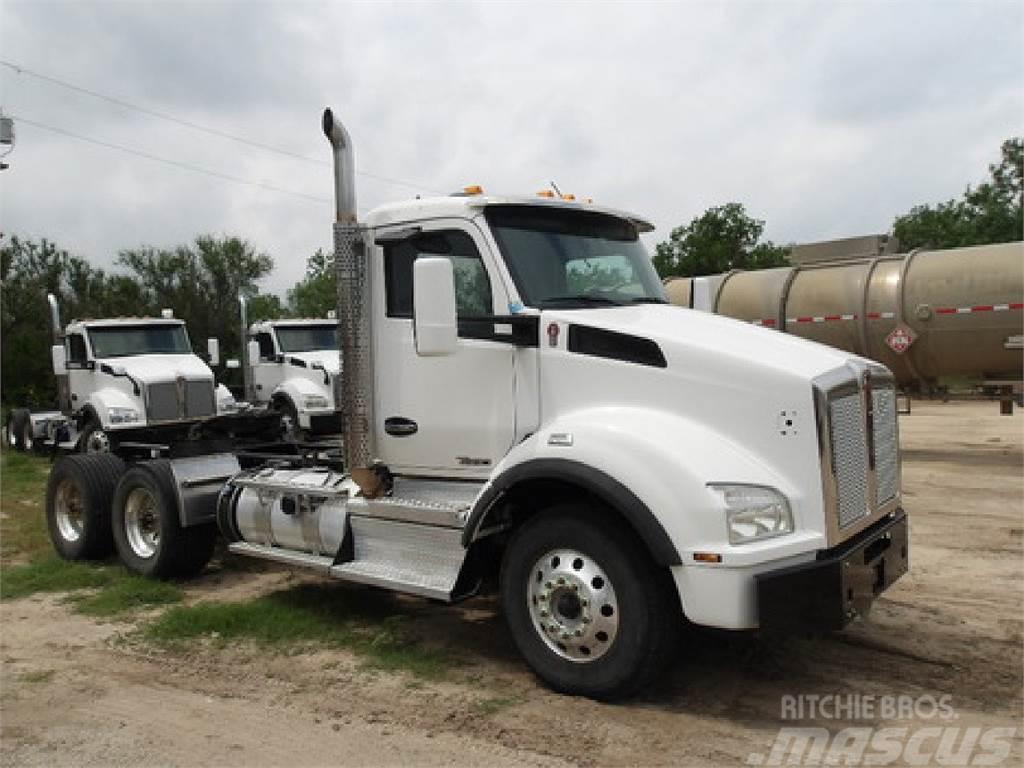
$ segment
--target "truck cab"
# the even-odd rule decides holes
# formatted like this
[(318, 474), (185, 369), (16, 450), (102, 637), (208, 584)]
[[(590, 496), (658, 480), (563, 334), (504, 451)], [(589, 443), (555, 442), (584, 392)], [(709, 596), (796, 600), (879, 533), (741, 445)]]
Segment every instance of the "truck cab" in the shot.
[(144, 431), (192, 423), (236, 410), (235, 401), (225, 386), (216, 384), (211, 368), (193, 352), (184, 322), (174, 318), (117, 318), (73, 321), (64, 329), (63, 340), (52, 349), (54, 371), (68, 405), (65, 415), (71, 420), (50, 419), (49, 433), (63, 425), (65, 442), (75, 442), (80, 450), (91, 452), (109, 451), (117, 442)]
[(251, 398), (253, 403), (268, 406), (280, 412), (285, 433), (294, 439), (302, 435), (324, 435), (340, 433), (340, 414), (336, 407), (333, 384), (340, 370), (340, 363), (336, 320), (329, 317), (321, 319), (294, 319), (261, 321), (249, 325), (247, 360), (252, 389)]

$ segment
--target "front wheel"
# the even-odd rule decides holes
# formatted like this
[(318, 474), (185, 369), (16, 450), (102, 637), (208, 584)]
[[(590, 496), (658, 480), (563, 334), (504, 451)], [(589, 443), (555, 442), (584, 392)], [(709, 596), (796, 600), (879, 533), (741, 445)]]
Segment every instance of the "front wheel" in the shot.
[(514, 533), (505, 552), (501, 577), (501, 599), (506, 620), (519, 650), (538, 676), (557, 691), (601, 699), (617, 699), (632, 694), (655, 680), (667, 662), (682, 617), (665, 575), (654, 568), (648, 552), (640, 545), (632, 531), (599, 509), (570, 503), (535, 516)]
[(216, 535), (216, 527), (209, 524), (186, 528), (180, 525), (173, 477), (168, 460), (162, 459), (139, 464), (128, 470), (121, 479), (114, 494), (112, 509), (113, 538), (120, 560), (133, 573), (160, 578), (192, 576), (200, 572), (212, 556)]
[(111, 453), (111, 442), (109, 436), (98, 421), (91, 419), (84, 428), (79, 439), (78, 446), (78, 451), (82, 453), (94, 454)]

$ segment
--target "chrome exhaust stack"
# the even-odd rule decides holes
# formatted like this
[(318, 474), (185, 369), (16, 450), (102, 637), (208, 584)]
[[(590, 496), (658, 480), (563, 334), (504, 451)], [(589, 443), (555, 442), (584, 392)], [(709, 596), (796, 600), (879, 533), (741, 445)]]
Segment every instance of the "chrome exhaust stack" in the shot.
[(354, 179), (354, 153), (348, 132), (329, 108), (323, 112), (322, 128), (333, 149), (336, 218), (334, 226), (335, 267), (337, 278), (337, 296), (341, 365), (341, 389), (340, 406), (343, 422), (343, 451), (346, 470), (359, 486), (364, 496), (372, 498), (381, 494), (383, 487), (382, 475), (377, 471), (373, 427), (373, 402), (374, 388), (368, 254), (362, 228), (357, 219)]
[(244, 400), (251, 405), (255, 400), (255, 393), (253, 379), (248, 350), (248, 335), (247, 302), (246, 297), (239, 295), (240, 325), (240, 339), (241, 351), (240, 355), (243, 377)]
[(53, 344), (57, 344), (61, 343), (62, 335), (62, 330), (60, 314), (58, 303), (54, 294), (48, 292), (47, 301), (49, 306), (51, 322), (51, 329)]

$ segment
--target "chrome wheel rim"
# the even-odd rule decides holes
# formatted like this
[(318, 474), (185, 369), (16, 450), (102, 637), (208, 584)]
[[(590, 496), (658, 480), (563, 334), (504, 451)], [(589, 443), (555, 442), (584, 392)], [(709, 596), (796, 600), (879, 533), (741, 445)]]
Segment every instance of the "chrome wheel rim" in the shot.
[(106, 453), (110, 451), (110, 443), (109, 438), (103, 430), (96, 430), (88, 436), (86, 444), (86, 453)]
[(135, 555), (143, 559), (151, 558), (158, 551), (160, 539), (160, 512), (159, 507), (152, 493), (147, 488), (136, 488), (129, 493), (125, 503), (125, 533), (128, 544)]
[(66, 478), (61, 480), (57, 487), (54, 500), (55, 516), (58, 532), (62, 539), (68, 542), (77, 542), (84, 532), (85, 505), (80, 489), (71, 479)]
[(586, 663), (600, 658), (610, 650), (616, 638), (619, 624), (619, 606), (613, 584), (602, 567), (589, 555), (570, 549), (551, 550), (537, 560), (530, 572), (527, 593), (527, 605), (535, 630), (547, 646), (560, 657), (573, 662)]

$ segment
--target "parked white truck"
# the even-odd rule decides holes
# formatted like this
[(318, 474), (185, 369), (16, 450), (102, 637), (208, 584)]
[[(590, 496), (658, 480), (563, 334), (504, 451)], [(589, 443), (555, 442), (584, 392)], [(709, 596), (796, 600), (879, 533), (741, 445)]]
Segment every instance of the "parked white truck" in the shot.
[(341, 432), (341, 415), (335, 401), (334, 385), (340, 370), (340, 361), (336, 319), (332, 317), (320, 319), (278, 319), (247, 323), (247, 301), (240, 297), (243, 338), (249, 339), (244, 349), (243, 365), (245, 400), (253, 404), (268, 407), (280, 413), (284, 438), (295, 441), (314, 436), (337, 435)]
[[(344, 469), (307, 461), (249, 467), (214, 488), (233, 457), (207, 457), (205, 493), (175, 478), (193, 467), (162, 461), (91, 473), (92, 457), (70, 457), (54, 468), (46, 509), (51, 521), (75, 512), (82, 529), (111, 533), (122, 559), (137, 572), (159, 575), (194, 571), (207, 548), (192, 556), (185, 540), (193, 526), (208, 533), (213, 515), (232, 552), (305, 568), (333, 577), (451, 602), (469, 596), (497, 576), (503, 612), (516, 645), (539, 676), (557, 690), (601, 698), (620, 697), (646, 685), (674, 654), (684, 617), (694, 624), (727, 629), (841, 629), (908, 569), (907, 519), (901, 507), (895, 389), (887, 368), (850, 354), (722, 317), (670, 306), (638, 236), (651, 225), (630, 213), (565, 200), (468, 194), (385, 206), (356, 221), (351, 141), (329, 109), (322, 122), (334, 151), (337, 206), (335, 225)], [(50, 524), (58, 549), (65, 549), (60, 525)]]
[[(62, 329), (56, 297), (49, 295), (53, 341), (50, 353), (58, 391), (59, 411), (31, 411), (26, 408), (12, 408), (2, 431), (6, 444), (18, 450), (62, 450), (86, 452), (107, 452), (118, 449), (121, 444), (155, 440), (166, 443), (185, 427), (218, 414), (235, 412), (236, 402), (224, 385), (217, 385), (210, 366), (193, 353), (184, 322), (171, 316), (169, 309), (160, 317), (75, 320)], [(209, 340), (210, 364), (218, 364), (219, 349), (215, 340)]]

